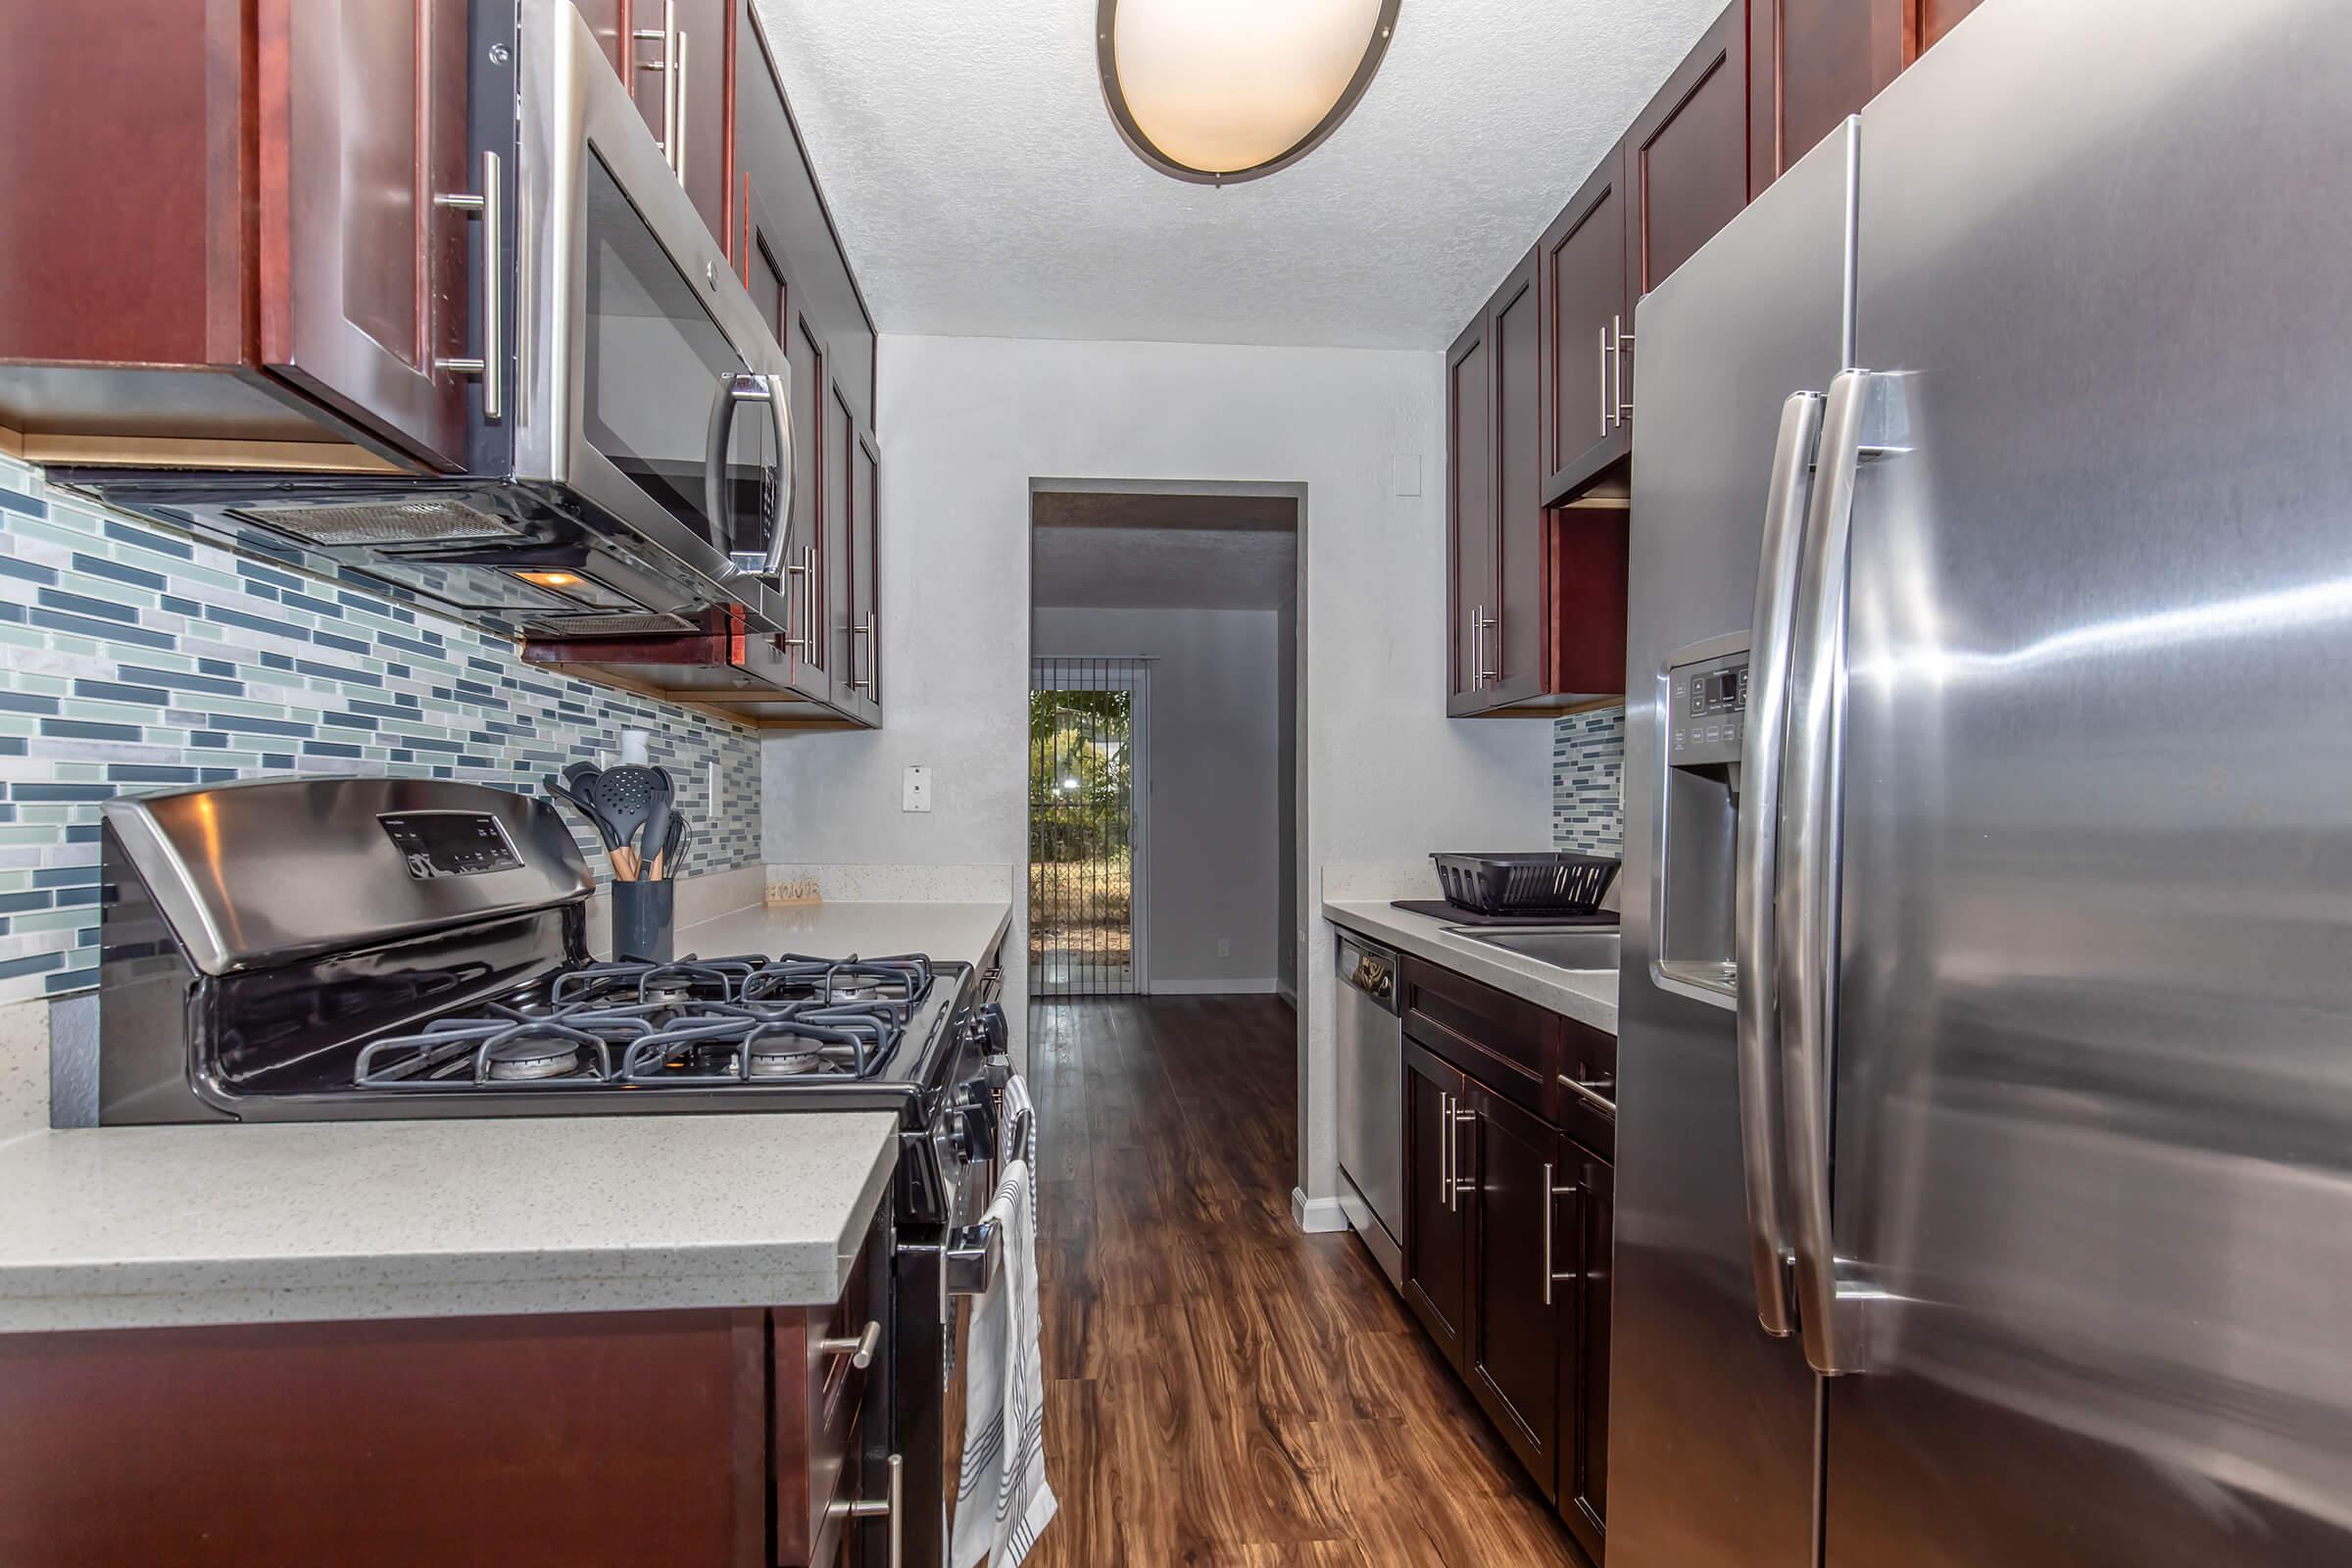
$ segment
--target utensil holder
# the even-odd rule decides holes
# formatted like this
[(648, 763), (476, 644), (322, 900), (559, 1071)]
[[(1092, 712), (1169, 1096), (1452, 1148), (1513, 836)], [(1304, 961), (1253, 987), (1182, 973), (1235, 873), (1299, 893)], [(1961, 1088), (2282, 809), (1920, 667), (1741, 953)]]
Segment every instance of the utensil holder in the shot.
[(614, 959), (637, 959), (665, 963), (674, 960), (674, 881), (662, 880), (616, 881), (611, 884), (612, 951)]

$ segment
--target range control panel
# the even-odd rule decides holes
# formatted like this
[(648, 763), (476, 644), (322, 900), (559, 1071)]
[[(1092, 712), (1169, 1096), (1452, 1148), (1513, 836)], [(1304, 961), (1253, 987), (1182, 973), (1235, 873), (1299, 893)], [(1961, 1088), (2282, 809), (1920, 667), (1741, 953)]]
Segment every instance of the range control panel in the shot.
[(380, 815), (376, 818), (406, 860), (409, 875), (416, 879), (469, 875), (517, 868), (522, 864), (497, 818), (487, 814), (463, 811), (422, 811)]
[(1698, 765), (1737, 762), (1740, 760), (1748, 691), (1748, 655), (1744, 651), (1669, 669), (1669, 762), (1674, 765)]

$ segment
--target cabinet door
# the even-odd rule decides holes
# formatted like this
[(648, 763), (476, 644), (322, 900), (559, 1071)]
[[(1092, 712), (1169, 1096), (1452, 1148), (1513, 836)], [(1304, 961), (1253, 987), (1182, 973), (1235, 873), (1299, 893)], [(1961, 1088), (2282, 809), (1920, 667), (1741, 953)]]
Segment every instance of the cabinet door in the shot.
[[(1627, 270), (1630, 301), (1635, 305), (1719, 230), (1746, 203), (1748, 187), (1747, 133), (1747, 35), (1742, 5), (1736, 3), (1724, 12), (1637, 120), (1626, 140), (1627, 182), (1633, 196), (1627, 230)], [(1639, 353), (1629, 346), (1617, 368), (1622, 404), (1631, 405)]]
[(852, 696), (848, 683), (854, 674), (855, 611), (854, 600), (854, 489), (858, 461), (856, 421), (837, 383), (828, 382), (824, 431), (829, 481), (823, 494), (823, 529), (819, 568), (826, 645), (826, 668), (833, 680), (838, 701)]
[(1561, 1517), (1594, 1562), (1602, 1561), (1607, 1472), (1613, 1229), (1613, 1166), (1573, 1140), (1564, 1139), (1554, 1216), (1557, 1270), (1563, 1277), (1554, 1287), (1554, 1322), (1561, 1336), (1557, 1503)]
[(1409, 1307), (1457, 1371), (1465, 1365), (1468, 1285), (1468, 1218), (1460, 1206), (1457, 1177), (1475, 1171), (1476, 1144), (1464, 1099), (1466, 1081), (1460, 1073), (1408, 1038), (1404, 1043), (1406, 1215), (1404, 1293)]
[(1604, 159), (1538, 243), (1537, 265), (1542, 325), (1544, 497), (1555, 498), (1626, 454), (1628, 446), (1611, 373), (1610, 333), (1623, 329), (1627, 315), (1624, 158), (1620, 148)]
[(871, 439), (860, 434), (857, 443), (853, 518), (853, 604), (855, 626), (850, 676), (859, 709), (869, 716), (879, 717), (881, 695), (879, 667), (881, 638), (879, 594), (878, 503), (879, 460)]
[(619, 10), (626, 29), (623, 77), (645, 120), (713, 235), (727, 244), (727, 188), (730, 137), (726, 85), (731, 72), (730, 52), (734, 0), (620, 0)]
[(1492, 404), (1492, 357), (1489, 342), (1490, 323), (1483, 311), (1451, 347), (1447, 360), (1448, 438), (1448, 529), (1447, 575), (1449, 612), (1448, 712), (1472, 711), (1483, 705), (1485, 642), (1495, 607), (1494, 546), (1495, 505)]
[(1507, 706), (1542, 694), (1544, 681), (1544, 654), (1547, 641), (1543, 490), (1540, 308), (1533, 250), (1499, 289), (1492, 315), (1495, 379), (1493, 408), (1496, 425), (1495, 445), (1497, 514), (1494, 536), (1495, 608), (1491, 612), (1497, 624), (1490, 630), (1484, 652), (1494, 678), (1487, 687), (1487, 706)]
[(1895, 77), (1906, 62), (1906, 10), (1918, 0), (1751, 0), (1748, 16), (1749, 189), (1755, 196)]
[(1905, 65), (1915, 61), (1921, 53), (1947, 34), (1953, 26), (1981, 4), (1983, 0), (1905, 0), (1907, 29)]
[(628, 0), (574, 0), (574, 4), (616, 74), (628, 79), (627, 63), (630, 57), (628, 43)]
[(1556, 1495), (1561, 1319), (1555, 1308), (1555, 1207), (1552, 1197), (1563, 1142), (1553, 1129), (1506, 1101), (1475, 1086), (1470, 1093), (1478, 1156), (1474, 1183), (1461, 1194), (1473, 1234), (1473, 1275), (1468, 1375), (1473, 1394), (1548, 1498)]
[(258, 11), (258, 275), (260, 358), (266, 367), (433, 466), (457, 469), (466, 458), (470, 379), (435, 367), (475, 353), (497, 365), (498, 347), (476, 344), (467, 282), (468, 215), (436, 204), (435, 196), (475, 191), (466, 146), (466, 0), (261, 0)]
[(821, 674), (830, 668), (822, 628), (821, 563), (826, 473), (825, 359), (823, 348), (795, 304), (792, 310), (792, 326), (786, 343), (790, 375), (790, 410), (795, 443), (795, 487), (791, 509), (792, 530), (791, 559), (805, 564), (812, 551), (818, 559), (814, 567), (790, 579), (796, 598), (795, 638), (804, 639), (799, 662)]

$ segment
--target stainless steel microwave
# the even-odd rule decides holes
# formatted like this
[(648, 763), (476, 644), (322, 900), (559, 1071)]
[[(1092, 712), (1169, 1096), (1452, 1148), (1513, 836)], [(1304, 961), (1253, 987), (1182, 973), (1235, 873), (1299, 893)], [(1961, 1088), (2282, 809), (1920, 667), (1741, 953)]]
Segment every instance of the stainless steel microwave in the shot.
[(486, 625), (546, 636), (639, 635), (693, 628), (712, 605), (740, 606), (746, 626), (789, 641), (813, 623), (814, 544), (791, 539), (794, 439), (786, 357), (576, 9), (565, 0), (522, 0), (518, 8), (474, 6), (472, 97), (477, 190), (442, 198), (479, 216), (468, 268), (480, 361), (467, 473), (434, 475), (55, 469), (52, 477), (258, 548), (362, 571)]

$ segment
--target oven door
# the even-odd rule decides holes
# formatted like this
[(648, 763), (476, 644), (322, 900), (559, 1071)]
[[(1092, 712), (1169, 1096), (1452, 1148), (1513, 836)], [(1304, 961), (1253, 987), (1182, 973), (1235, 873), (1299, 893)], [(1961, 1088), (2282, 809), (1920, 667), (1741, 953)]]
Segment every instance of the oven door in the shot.
[(788, 362), (580, 17), (567, 0), (523, 0), (522, 50), (515, 352), (521, 424), (516, 433), (516, 473), (584, 502), (583, 520), (621, 533), (621, 547), (650, 549), (684, 566), (710, 589), (710, 603), (740, 602), (756, 625), (788, 635), (806, 621), (787, 601), (804, 583), (789, 535), (794, 448)]

